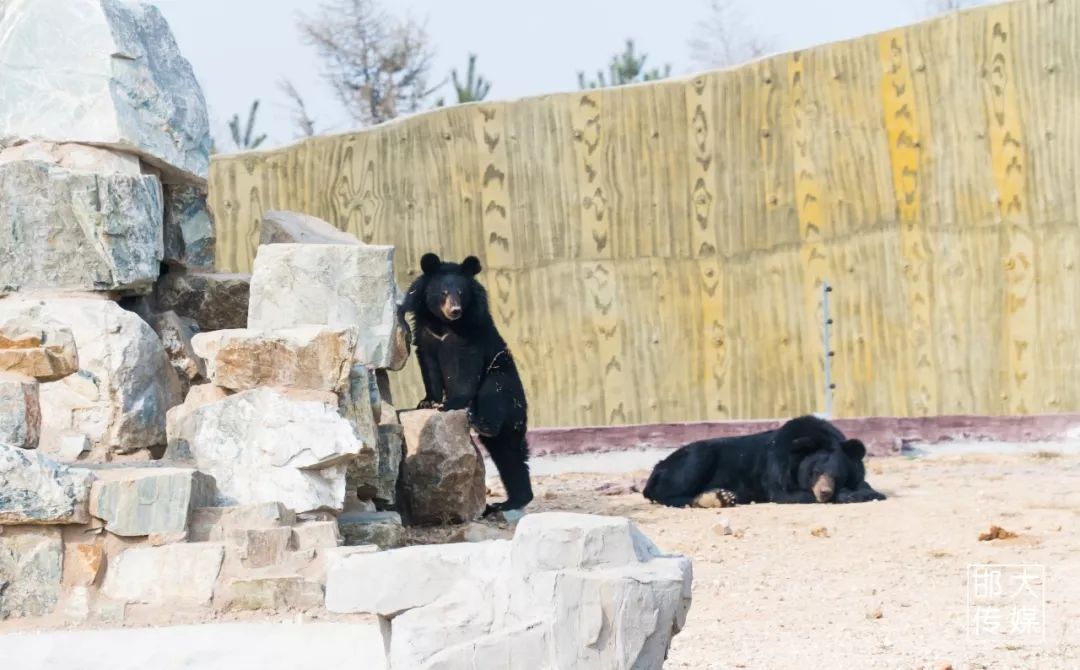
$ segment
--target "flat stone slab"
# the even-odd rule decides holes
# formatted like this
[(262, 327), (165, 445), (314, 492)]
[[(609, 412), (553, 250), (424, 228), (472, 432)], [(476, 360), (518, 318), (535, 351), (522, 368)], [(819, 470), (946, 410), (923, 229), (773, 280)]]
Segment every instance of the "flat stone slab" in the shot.
[(206, 361), (207, 378), (217, 386), (235, 391), (249, 390), (264, 386), (271, 386), (342, 392), (348, 383), (357, 341), (357, 328), (317, 326), (302, 326), (293, 328), (272, 330), (234, 329), (201, 333), (191, 338), (195, 353)]
[(192, 509), (212, 504), (215, 496), (214, 478), (193, 469), (177, 468), (151, 468), (146, 469), (99, 470), (92, 486), (89, 507), (90, 515), (106, 521), (106, 530), (116, 535), (128, 537), (144, 536), (157, 533), (166, 534), (186, 533)]
[(209, 604), (224, 559), (225, 545), (218, 543), (193, 543), (189, 544), (172, 544), (159, 547), (135, 547), (127, 549), (109, 561), (102, 591), (106, 597), (119, 602), (186, 607), (199, 607)]
[(113, 670), (234, 670), (252, 668), (276, 669), (339, 668), (361, 668), (365, 670), (387, 670), (379, 624), (373, 621), (369, 623), (307, 623), (301, 624), (269, 623), (223, 623), (191, 626), (40, 632), (0, 635), (0, 651), (7, 667), (23, 670), (87, 669), (88, 659), (93, 659), (92, 667)]

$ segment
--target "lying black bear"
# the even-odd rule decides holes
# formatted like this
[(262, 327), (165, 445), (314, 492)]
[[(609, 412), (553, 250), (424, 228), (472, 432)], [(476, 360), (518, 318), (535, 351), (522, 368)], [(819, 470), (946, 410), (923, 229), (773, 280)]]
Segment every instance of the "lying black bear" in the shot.
[(792, 503), (852, 503), (886, 499), (866, 483), (863, 459), (867, 451), (861, 441), (847, 438), (832, 424), (811, 415), (789, 420), (778, 429), (740, 437), (711, 439), (692, 443), (680, 448), (656, 465), (643, 491), (647, 499), (669, 506), (724, 507), (755, 502)]
[(487, 511), (521, 509), (533, 498), (527, 460), (527, 404), (524, 389), (513, 357), (491, 318), (485, 288), (474, 278), (481, 270), (480, 261), (472, 255), (459, 264), (442, 261), (436, 254), (427, 253), (421, 259), (422, 275), (412, 284), (401, 307), (401, 314), (412, 314), (416, 352), (426, 394), (418, 408), (437, 408), (444, 411), (468, 409), (470, 424), (475, 428), (498, 471), (508, 496), (507, 501), (490, 506)]

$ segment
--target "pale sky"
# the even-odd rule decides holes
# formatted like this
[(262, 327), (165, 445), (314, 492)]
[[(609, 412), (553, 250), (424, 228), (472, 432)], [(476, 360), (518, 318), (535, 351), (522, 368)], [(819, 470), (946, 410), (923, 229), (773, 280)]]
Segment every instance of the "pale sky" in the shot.
[[(674, 75), (694, 72), (689, 44), (697, 23), (708, 15), (708, 0), (548, 0), (529, 2), (514, 0), (380, 0), (386, 10), (424, 20), (436, 52), (433, 79), (447, 78), (452, 67), (464, 71), (470, 51), (478, 55), (478, 72), (493, 83), (488, 99), (507, 99), (577, 89), (577, 72), (602, 70), (629, 37), (649, 56), (649, 65), (671, 64)], [(342, 132), (353, 128), (322, 77), (314, 50), (302, 42), (295, 22), (299, 13), (315, 11), (320, 0), (155, 0), (172, 27), (184, 55), (191, 61), (207, 98), (214, 135), (223, 151), (233, 150), (225, 124), (236, 111), (245, 116), (253, 98), (262, 100), (257, 129), (270, 135), (265, 147), (289, 143), (296, 137), (287, 102), (276, 83), (289, 77), (304, 96), (319, 132)], [(780, 52), (889, 29), (925, 18), (934, 0), (734, 0), (748, 30), (768, 40)], [(451, 85), (439, 92), (453, 99)]]

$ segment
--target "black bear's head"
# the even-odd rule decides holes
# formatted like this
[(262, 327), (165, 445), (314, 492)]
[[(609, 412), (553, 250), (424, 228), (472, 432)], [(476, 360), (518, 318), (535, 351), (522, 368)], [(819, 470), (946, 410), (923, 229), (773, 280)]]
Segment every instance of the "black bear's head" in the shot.
[(839, 489), (855, 489), (865, 480), (865, 469), (862, 461), (867, 451), (864, 445), (859, 439), (837, 439), (832, 436), (820, 435), (812, 437), (799, 437), (792, 442), (791, 451), (797, 462), (795, 473), (798, 490), (811, 491), (818, 503), (829, 503)]
[(428, 310), (439, 319), (445, 322), (453, 322), (462, 318), (467, 312), (472, 304), (478, 297), (478, 285), (474, 277), (482, 270), (480, 262), (475, 256), (469, 256), (460, 264), (444, 262), (435, 254), (429, 252), (421, 258), (421, 268), (426, 280), (423, 299)]

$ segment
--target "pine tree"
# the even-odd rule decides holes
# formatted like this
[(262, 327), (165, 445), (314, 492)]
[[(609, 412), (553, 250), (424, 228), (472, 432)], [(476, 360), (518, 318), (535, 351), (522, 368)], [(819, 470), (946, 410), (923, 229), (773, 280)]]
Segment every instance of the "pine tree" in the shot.
[(252, 104), (247, 119), (246, 129), (241, 129), (240, 119), (238, 114), (234, 114), (228, 125), (230, 130), (231, 136), (234, 143), (239, 150), (251, 150), (256, 148), (266, 140), (267, 134), (262, 134), (253, 138), (254, 127), (259, 104), (259, 100), (255, 100)]
[(609, 74), (610, 80), (605, 79), (604, 72), (597, 71), (597, 78), (592, 81), (587, 81), (583, 72), (578, 73), (579, 88), (584, 89), (593, 89), (662, 79), (670, 76), (671, 66), (665, 65), (663, 71), (656, 68), (649, 70), (644, 69), (648, 54), (636, 54), (633, 40), (627, 39), (625, 50), (620, 54), (613, 56), (609, 68)]

